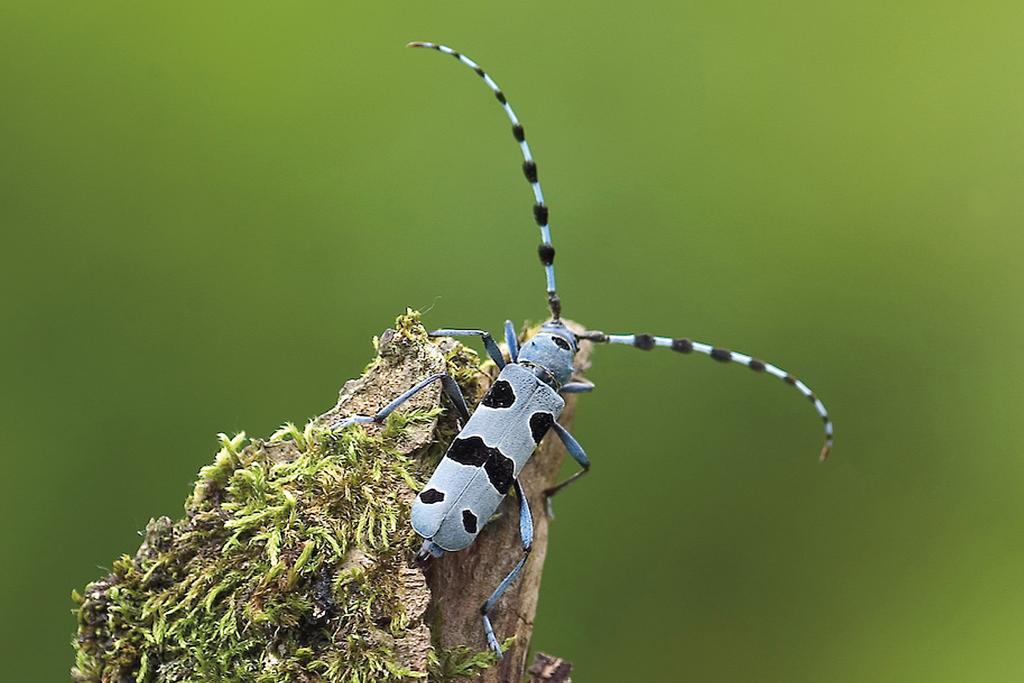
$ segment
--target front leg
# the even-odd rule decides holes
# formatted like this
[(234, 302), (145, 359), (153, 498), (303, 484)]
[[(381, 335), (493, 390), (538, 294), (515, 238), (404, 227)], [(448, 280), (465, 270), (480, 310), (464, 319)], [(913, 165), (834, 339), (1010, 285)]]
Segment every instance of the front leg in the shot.
[(518, 354), (519, 350), (517, 333), (513, 324), (510, 320), (506, 320), (504, 329), (506, 342), (509, 350), (509, 355), (511, 362), (516, 363), (518, 360)]
[(560, 387), (560, 393), (570, 394), (581, 393), (589, 393), (595, 389), (595, 384), (585, 380), (581, 380), (577, 381), (570, 381)]
[(470, 336), (479, 336), (482, 340), (489, 356), (493, 360), (500, 370), (505, 367), (506, 362), (497, 344), (489, 332), (483, 330), (467, 329), (440, 329), (429, 332), (429, 337), (447, 337)]
[(381, 423), (398, 407), (417, 393), (437, 380), (441, 380), (443, 389), (457, 409), (464, 425), (469, 420), (469, 411), (461, 390), (453, 378), (446, 371), (431, 376), (421, 381), (399, 396), (378, 412), (371, 416), (358, 414), (343, 419), (330, 425), (330, 429), (339, 431), (353, 424), (362, 424)]

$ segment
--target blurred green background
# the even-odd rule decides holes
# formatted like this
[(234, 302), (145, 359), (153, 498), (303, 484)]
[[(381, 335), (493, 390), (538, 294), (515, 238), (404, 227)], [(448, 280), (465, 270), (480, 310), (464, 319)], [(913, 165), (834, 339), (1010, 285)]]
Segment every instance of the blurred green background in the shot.
[(1024, 323), (1021, 318), (1024, 193), (1024, 6), (1018, 1), (575, 3), (449, 1), (441, 3), (0, 3), (0, 161), (2, 432), (0, 607), (4, 681), (65, 680), (72, 661), (69, 591), (97, 577), (117, 554), (133, 551), (150, 516), (178, 515), (196, 470), (211, 459), (218, 430), (267, 435), (284, 420), (302, 421), (332, 405), (338, 388), (371, 358), (370, 339), (407, 306), (430, 308), (427, 325), (489, 327), (545, 314), (529, 195), (503, 115), (477, 79), (449, 59), (401, 47), (410, 39), (445, 41), (492, 71), (526, 124), (549, 199), (565, 314), (599, 329), (687, 336), (755, 354), (793, 371), (821, 395), (836, 419), (838, 439), (832, 461), (816, 465), (821, 425), (808, 404), (780, 383), (698, 357), (602, 347), (591, 375), (600, 390), (582, 400), (575, 431), (596, 464), (590, 478), (559, 500), (534, 645), (575, 661), (578, 681), (1017, 681), (1024, 677), (1024, 464), (1020, 451)]

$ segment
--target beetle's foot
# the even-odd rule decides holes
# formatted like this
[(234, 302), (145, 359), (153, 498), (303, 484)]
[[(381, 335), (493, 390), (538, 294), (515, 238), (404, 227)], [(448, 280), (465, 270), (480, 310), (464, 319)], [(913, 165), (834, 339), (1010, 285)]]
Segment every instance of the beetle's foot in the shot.
[(487, 633), (487, 638), (490, 649), (494, 652), (496, 656), (499, 660), (503, 658), (503, 653), (500, 645), (493, 633)]
[(555, 514), (553, 509), (552, 496), (549, 490), (544, 492), (544, 500), (545, 514), (548, 519), (555, 519)]

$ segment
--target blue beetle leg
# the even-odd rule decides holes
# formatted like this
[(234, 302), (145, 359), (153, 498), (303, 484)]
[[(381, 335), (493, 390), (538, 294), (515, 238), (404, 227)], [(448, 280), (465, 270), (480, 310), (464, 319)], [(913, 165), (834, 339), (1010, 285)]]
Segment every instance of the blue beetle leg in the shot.
[(501, 647), (496, 637), (489, 617), (489, 613), (520, 572), (529, 556), (532, 547), (533, 537), (533, 521), (528, 502), (520, 482), (517, 478), (513, 483), (519, 503), (519, 511), (520, 533), (524, 555), (481, 607), (482, 620), (488, 644), (498, 657), (502, 656)]
[(558, 390), (562, 393), (570, 394), (577, 393), (588, 393), (594, 390), (595, 386), (592, 382), (586, 381), (572, 381), (565, 384)]
[(518, 347), (518, 337), (514, 325), (510, 320), (506, 320), (504, 329), (505, 333), (505, 338), (509, 351), (511, 362), (516, 363), (518, 359), (519, 348)]
[(465, 329), (440, 329), (429, 332), (429, 336), (436, 337), (480, 336), (489, 356), (501, 370), (505, 367), (506, 362), (497, 344), (489, 332), (481, 330)]
[(421, 381), (405, 392), (397, 397), (373, 416), (359, 415), (354, 415), (332, 424), (330, 428), (334, 430), (341, 430), (353, 424), (361, 424), (380, 423), (397, 408), (417, 393), (437, 380), (441, 380), (443, 389), (449, 397), (459, 413), (464, 424), (469, 418), (469, 412), (463, 394), (454, 379), (446, 371), (428, 377)]
[(415, 557), (416, 562), (420, 567), (425, 569), (433, 559), (441, 557), (446, 552), (441, 547), (429, 540), (424, 540), (420, 548)]
[(567, 430), (555, 421), (551, 426), (558, 434), (570, 456), (580, 465), (582, 469), (569, 477), (564, 481), (544, 491), (545, 501), (545, 510), (548, 517), (553, 519), (554, 515), (551, 499), (554, 495), (587, 473), (590, 468), (590, 462), (583, 448)]

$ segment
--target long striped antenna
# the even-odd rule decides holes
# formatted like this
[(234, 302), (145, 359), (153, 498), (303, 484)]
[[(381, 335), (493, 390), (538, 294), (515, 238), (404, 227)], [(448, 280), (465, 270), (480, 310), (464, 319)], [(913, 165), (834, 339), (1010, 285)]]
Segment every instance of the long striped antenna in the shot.
[(834, 435), (833, 424), (823, 403), (806, 384), (775, 365), (757, 359), (745, 354), (736, 352), (683, 338), (673, 338), (639, 334), (610, 335), (596, 330), (577, 335), (578, 338), (597, 343), (629, 345), (642, 350), (650, 350), (656, 347), (665, 347), (677, 352), (687, 354), (695, 351), (706, 355), (720, 362), (734, 362), (748, 367), (755, 372), (763, 372), (778, 378), (797, 389), (801, 394), (811, 402), (824, 423), (825, 440), (819, 456), (820, 461), (826, 460), (833, 446)]
[(547, 298), (553, 320), (559, 320), (561, 313), (561, 303), (556, 291), (553, 263), (555, 254), (552, 244), (548, 218), (549, 210), (545, 203), (538, 176), (537, 165), (526, 142), (524, 129), (503, 92), (492, 78), (474, 61), (457, 51), (443, 45), (426, 42), (410, 42), (407, 47), (420, 48), (430, 48), (451, 56), (474, 71), (493, 92), (512, 124), (512, 133), (520, 148), (524, 159), (522, 167), (524, 175), (532, 188), (535, 202), (533, 208), (534, 219), (540, 228), (542, 241), (538, 248), (538, 253), (546, 274)]

